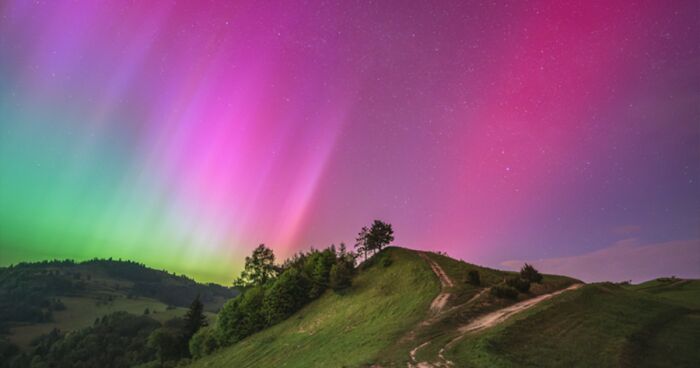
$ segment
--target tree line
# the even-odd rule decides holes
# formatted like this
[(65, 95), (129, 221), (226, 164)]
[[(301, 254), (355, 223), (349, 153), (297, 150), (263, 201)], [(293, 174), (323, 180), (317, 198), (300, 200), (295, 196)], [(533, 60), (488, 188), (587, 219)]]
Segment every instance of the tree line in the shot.
[(361, 252), (367, 260), (367, 253), (374, 254), (394, 240), (392, 225), (376, 219), (370, 227), (363, 227), (358, 236), (355, 247), (357, 252), (348, 251), (342, 242), (338, 248), (333, 246), (320, 250), (313, 249), (307, 252), (299, 252), (280, 265), (276, 265), (274, 251), (261, 243), (245, 261), (245, 266), (239, 277), (235, 280), (234, 285), (243, 290), (242, 295), (227, 302), (219, 313), (216, 326), (202, 329), (190, 341), (190, 353), (196, 358), (206, 355), (221, 347), (234, 344), (252, 334), (286, 319), (305, 305), (321, 296), (328, 289), (341, 293), (352, 286), (352, 278), (356, 271), (356, 262)]
[[(244, 268), (233, 284), (242, 294), (227, 301), (219, 312), (216, 325), (210, 327), (204, 314), (204, 307), (199, 295), (192, 301), (185, 316), (160, 323), (151, 318), (147, 309), (141, 317), (121, 311), (98, 319), (91, 327), (67, 334), (55, 330), (35, 340), (29, 352), (21, 352), (5, 340), (0, 340), (0, 368), (73, 367), (129, 367), (138, 365), (142, 367), (173, 367), (190, 358), (198, 358), (211, 353), (218, 348), (234, 344), (252, 334), (282, 321), (329, 290), (342, 294), (352, 286), (352, 279), (361, 253), (366, 261), (369, 254), (374, 255), (394, 240), (391, 224), (377, 220), (369, 227), (362, 227), (355, 245), (356, 252), (349, 251), (342, 242), (338, 248), (332, 245), (324, 249), (299, 252), (278, 265), (273, 250), (261, 243), (245, 260)], [(109, 267), (115, 276), (136, 277), (116, 267)], [(136, 278), (143, 282), (142, 265), (134, 264), (127, 269), (140, 273)]]

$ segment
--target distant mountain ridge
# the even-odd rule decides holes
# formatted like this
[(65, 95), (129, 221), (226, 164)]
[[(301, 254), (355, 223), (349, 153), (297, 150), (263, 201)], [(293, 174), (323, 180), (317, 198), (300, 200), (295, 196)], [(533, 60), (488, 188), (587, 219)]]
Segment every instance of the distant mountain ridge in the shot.
[[(208, 312), (215, 313), (227, 300), (239, 294), (236, 289), (214, 284), (201, 284), (188, 277), (150, 268), (143, 264), (131, 261), (108, 259), (94, 259), (81, 262), (70, 260), (53, 260), (18, 264), (0, 268), (0, 334), (8, 334), (17, 329), (21, 330), (20, 335), (24, 335), (25, 326), (36, 324), (36, 333), (45, 332), (41, 325), (51, 326), (53, 322), (63, 329), (82, 328), (90, 324), (93, 320), (87, 320), (87, 316), (94, 318), (118, 310), (124, 310), (139, 314), (144, 313), (146, 309), (164, 312), (162, 316), (178, 314), (199, 295)], [(30, 340), (30, 335), (19, 340)], [(86, 312), (78, 314), (77, 309)], [(26, 334), (35, 335), (31, 330)]]

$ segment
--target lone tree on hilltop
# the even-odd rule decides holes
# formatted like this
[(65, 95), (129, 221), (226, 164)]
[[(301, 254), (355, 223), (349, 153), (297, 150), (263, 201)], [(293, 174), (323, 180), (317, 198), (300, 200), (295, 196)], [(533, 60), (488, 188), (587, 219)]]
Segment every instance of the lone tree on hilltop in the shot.
[(355, 248), (364, 254), (365, 261), (367, 258), (367, 253), (370, 252), (375, 253), (392, 242), (394, 239), (392, 225), (379, 220), (375, 220), (370, 228), (364, 227), (360, 231), (356, 240)]
[(381, 251), (381, 249), (391, 243), (394, 239), (392, 225), (384, 222), (380, 220), (375, 220), (372, 225), (369, 231), (368, 236), (368, 241), (369, 249), (375, 252), (377, 251)]
[(538, 270), (535, 269), (532, 265), (525, 263), (520, 272), (521, 278), (527, 280), (531, 282), (539, 283), (541, 282), (543, 277)]
[(247, 287), (262, 285), (274, 278), (277, 274), (277, 268), (274, 263), (275, 257), (272, 249), (268, 248), (263, 244), (260, 244), (253, 252), (251, 256), (245, 258), (245, 266), (239, 277), (234, 282), (234, 286), (246, 288)]

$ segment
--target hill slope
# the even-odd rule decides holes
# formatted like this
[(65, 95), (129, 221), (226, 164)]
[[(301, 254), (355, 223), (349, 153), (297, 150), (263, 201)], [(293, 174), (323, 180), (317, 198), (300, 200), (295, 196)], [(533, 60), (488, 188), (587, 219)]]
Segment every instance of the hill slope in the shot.
[[(545, 302), (526, 312), (488, 330), (470, 335), (446, 353), (448, 358), (469, 367), (509, 367), (513, 366), (532, 367), (589, 366), (594, 367), (689, 367), (700, 360), (700, 355), (694, 345), (700, 336), (700, 311), (689, 303), (667, 300), (662, 297), (609, 283), (588, 285)], [(699, 281), (689, 281), (685, 284), (700, 285)]]
[(186, 308), (199, 293), (211, 317), (227, 299), (236, 295), (235, 290), (211, 284), (199, 284), (187, 277), (149, 268), (141, 264), (127, 261), (95, 260), (78, 263), (71, 261), (49, 261), (34, 263), (25, 263), (0, 269), (0, 334), (7, 335), (10, 341), (23, 348), (28, 346), (31, 340), (56, 328), (65, 332), (91, 326), (97, 318), (118, 311), (124, 311), (140, 315), (147, 310), (150, 316), (161, 321), (184, 314)]
[[(385, 250), (380, 258), (389, 257), (391, 262), (374, 262), (361, 268), (350, 291), (342, 295), (330, 291), (288, 319), (213, 355), (194, 362), (192, 367), (331, 367), (404, 366), (412, 361), (410, 352), (417, 346), (425, 347), (418, 354), (421, 360), (429, 360), (437, 356), (438, 343), (434, 344), (435, 349), (426, 348), (426, 343), (452, 338), (460, 321), (468, 321), (470, 316), (515, 303), (517, 300), (505, 300), (491, 296), (487, 291), (513, 273), (479, 267), (433, 253), (427, 253), (392, 247)], [(569, 286), (577, 280), (547, 275), (543, 284), (533, 288), (533, 292), (519, 297), (525, 299)], [(480, 286), (468, 284), (465, 280), (470, 270), (479, 270), (482, 282)]]

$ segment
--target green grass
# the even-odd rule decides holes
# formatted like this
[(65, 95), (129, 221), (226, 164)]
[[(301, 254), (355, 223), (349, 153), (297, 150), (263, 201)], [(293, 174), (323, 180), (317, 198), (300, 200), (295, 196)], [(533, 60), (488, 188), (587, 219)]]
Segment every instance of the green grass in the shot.
[[(478, 315), (514, 303), (510, 300), (497, 300), (486, 293), (479, 303), (464, 304), (484, 288), (498, 284), (515, 273), (476, 266), (435, 253), (427, 253), (428, 257), (439, 264), (455, 284), (448, 291), (453, 294), (445, 308), (452, 311), (430, 326), (422, 326), (418, 324), (430, 316), (429, 305), (440, 289), (440, 284), (427, 262), (415, 251), (399, 248), (390, 248), (385, 250), (392, 258), (392, 264), (385, 268), (380, 262), (358, 275), (350, 292), (343, 296), (328, 291), (323, 297), (307, 306), (284, 322), (260, 332), (235, 345), (193, 363), (193, 367), (362, 367), (376, 364), (386, 367), (405, 367), (409, 357), (409, 351), (423, 341), (434, 340), (436, 343), (420, 351), (419, 357), (429, 360), (436, 355), (441, 345), (453, 337), (458, 327)], [(533, 293), (520, 296), (523, 299), (565, 287), (578, 281), (567, 277), (546, 275), (542, 285), (533, 286)], [(482, 284), (477, 286), (466, 283), (469, 270), (479, 270)]]
[(254, 335), (235, 345), (193, 363), (193, 367), (345, 367), (369, 366), (376, 363), (384, 364), (399, 352), (391, 350), (395, 343), (420, 321), (425, 318), (432, 300), (439, 293), (439, 283), (426, 262), (414, 252), (399, 248), (389, 248), (384, 251), (390, 255), (393, 263), (387, 267), (377, 264), (362, 272), (353, 280), (354, 285), (346, 295), (340, 295), (330, 291), (283, 322)]
[[(90, 326), (94, 323), (95, 319), (117, 311), (124, 311), (139, 315), (143, 313), (147, 307), (150, 311), (149, 316), (162, 322), (173, 317), (183, 316), (187, 308), (176, 308), (168, 310), (166, 305), (156, 300), (148, 298), (130, 299), (116, 296), (113, 302), (98, 305), (96, 299), (89, 297), (66, 297), (60, 298), (66, 306), (66, 310), (54, 312), (53, 316), (54, 322), (19, 325), (12, 328), (8, 337), (11, 342), (23, 349), (27, 348), (33, 339), (56, 328), (64, 332), (75, 330)], [(215, 318), (214, 314), (208, 313), (209, 319)]]
[(700, 309), (700, 280), (689, 280), (670, 278), (662, 278), (649, 281), (641, 284), (625, 286), (627, 289), (644, 292), (665, 298), (678, 304), (693, 308)]
[[(406, 367), (410, 350), (424, 342), (430, 342), (417, 353), (418, 361), (435, 362), (438, 351), (459, 334), (456, 329), (480, 315), (509, 305), (517, 301), (497, 298), (485, 293), (475, 300), (470, 299), (488, 287), (497, 285), (516, 273), (479, 267), (435, 253), (428, 253), (429, 258), (438, 263), (455, 284), (448, 291), (453, 295), (442, 314), (427, 325), (418, 324), (429, 317), (429, 303), (438, 293), (439, 283), (427, 264), (416, 252), (399, 248), (389, 248), (393, 263), (387, 268), (377, 265), (360, 273), (351, 291), (344, 296), (329, 292), (284, 322), (258, 333), (239, 343), (193, 363), (193, 367), (367, 367), (376, 364), (383, 367)], [(460, 367), (693, 367), (700, 361), (700, 351), (695, 345), (700, 339), (700, 280), (661, 279), (638, 285), (594, 284), (564, 293), (526, 310), (487, 330), (466, 335), (445, 352), (446, 357)], [(542, 284), (533, 284), (530, 293), (518, 295), (520, 300), (561, 289), (579, 281), (565, 276), (545, 275)], [(479, 271), (483, 285), (475, 286), (466, 282), (468, 272), (475, 269)]]
[[(669, 301), (665, 298), (612, 284), (594, 284), (560, 295), (516, 316), (493, 328), (466, 337), (446, 354), (448, 358), (466, 367), (560, 367), (565, 366), (590, 367), (683, 367), (687, 362), (696, 361), (698, 354), (695, 345), (699, 336), (697, 311)], [(670, 351), (676, 359), (669, 357)]]
[[(415, 331), (415, 340), (408, 342), (399, 342), (400, 348), (406, 353), (423, 342), (431, 341), (417, 352), (418, 361), (425, 361), (434, 362), (441, 348), (458, 335), (457, 328), (466, 324), (478, 316), (505, 307), (518, 301), (523, 300), (539, 295), (552, 292), (569, 286), (580, 281), (569, 277), (553, 275), (544, 275), (541, 283), (532, 285), (529, 293), (519, 295), (517, 300), (499, 299), (492, 296), (488, 293), (483, 294), (478, 300), (466, 303), (480, 291), (503, 283), (505, 279), (517, 275), (517, 272), (505, 271), (478, 266), (435, 253), (428, 253), (429, 257), (440, 265), (446, 273), (454, 282), (454, 287), (448, 289), (453, 295), (446, 307), (447, 311), (441, 318), (430, 325), (421, 327)], [(470, 270), (478, 270), (481, 280), (481, 285), (477, 287), (466, 282)]]

